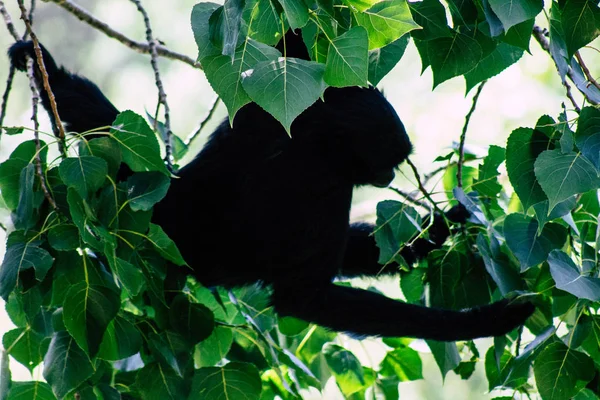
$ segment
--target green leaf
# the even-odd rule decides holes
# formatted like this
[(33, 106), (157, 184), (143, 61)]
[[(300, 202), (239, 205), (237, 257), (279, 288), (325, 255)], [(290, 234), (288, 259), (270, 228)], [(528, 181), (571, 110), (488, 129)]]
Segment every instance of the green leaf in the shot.
[(506, 239), (506, 243), (521, 264), (521, 273), (532, 267), (546, 261), (551, 251), (562, 247), (566, 241), (567, 233), (566, 228), (558, 224), (553, 223), (549, 223), (545, 225), (540, 235), (538, 237), (538, 222), (533, 218), (523, 214), (514, 213), (507, 216), (504, 222), (504, 235)]
[[(30, 140), (19, 144), (15, 150), (11, 154), (9, 159), (0, 164), (0, 190), (8, 208), (12, 211), (16, 209), (19, 203), (20, 190), (19, 189), (22, 170), (30, 164), (33, 164), (36, 152), (36, 145), (34, 140)], [(40, 157), (43, 163), (45, 163), (48, 148), (42, 140), (40, 143), (41, 148)]]
[(282, 32), (280, 20), (280, 12), (277, 6), (274, 4), (274, 0), (251, 0), (246, 2), (246, 7), (244, 19), (247, 23), (248, 27), (248, 36), (260, 42), (272, 46), (278, 43), (282, 36)]
[(397, 376), (401, 382), (423, 379), (422, 370), (422, 362), (418, 352), (408, 347), (400, 347), (388, 352), (381, 364), (381, 369), (380, 373), (386, 376)]
[(506, 31), (513, 26), (536, 17), (543, 10), (543, 0), (489, 0), (489, 3), (493, 11), (501, 21)]
[(7, 301), (9, 295), (17, 285), (21, 273), (29, 269), (33, 269), (35, 274), (35, 279), (41, 282), (44, 278), (49, 270), (52, 266), (54, 259), (45, 249), (39, 247), (34, 243), (26, 243), (18, 242), (8, 246), (0, 270), (0, 296)]
[(538, 182), (534, 170), (535, 161), (539, 154), (548, 148), (549, 139), (540, 131), (527, 128), (518, 128), (512, 132), (508, 140), (506, 152), (506, 167), (509, 179), (514, 189), (522, 204), (525, 211), (534, 204), (548, 199)]
[(108, 173), (108, 167), (105, 160), (101, 158), (92, 156), (82, 156), (78, 157), (70, 157), (63, 160), (59, 167), (59, 171), (61, 179), (67, 186), (76, 190), (83, 199), (87, 198), (89, 193), (95, 193), (103, 184)]
[(522, 57), (524, 50), (520, 48), (504, 43), (500, 43), (494, 50), (493, 52), (479, 62), (475, 68), (465, 74), (466, 86), (466, 91), (468, 92), (479, 83), (500, 73), (510, 66), (518, 61)]
[(132, 111), (128, 110), (119, 114), (111, 128), (111, 135), (119, 143), (124, 161), (134, 172), (153, 171), (157, 171), (168, 175), (168, 172), (160, 155), (160, 148), (155, 134), (142, 117)]
[(121, 360), (134, 355), (139, 352), (142, 345), (142, 338), (140, 333), (132, 323), (120, 316), (116, 316), (108, 325), (99, 348), (97, 356), (101, 359), (111, 361)]
[(167, 235), (160, 226), (154, 224), (150, 224), (149, 232), (147, 238), (159, 253), (166, 259), (179, 266), (186, 264), (176, 245)]
[(369, 8), (376, 4), (379, 0), (344, 0), (343, 4), (344, 3), (347, 4), (359, 11), (364, 11)]
[(213, 56), (220, 55), (220, 50), (210, 41), (209, 26), (209, 19), (210, 17), (220, 5), (215, 3), (207, 2), (200, 2), (193, 7), (191, 15), (191, 26), (198, 49), (198, 59), (199, 61), (208, 56)]
[(209, 367), (196, 370), (193, 378), (192, 389), (188, 400), (258, 400), (260, 396), (262, 384), (258, 371), (254, 365), (240, 362), (231, 362), (222, 367)]
[(80, 245), (78, 228), (72, 224), (61, 224), (51, 228), (48, 233), (48, 241), (50, 245), (56, 250), (63, 251), (68, 251), (77, 249)]
[(412, 268), (411, 270), (401, 275), (400, 284), (401, 289), (404, 296), (409, 303), (418, 304), (423, 297), (425, 288), (424, 285), (425, 285), (424, 278), (426, 271), (424, 268)]
[(372, 85), (375, 86), (392, 70), (402, 57), (408, 44), (409, 36), (404, 34), (401, 38), (382, 48), (369, 51), (368, 56), (369, 54), (368, 78)]
[(279, 51), (271, 47), (253, 40), (249, 39), (235, 54), (233, 61), (228, 56), (215, 56), (203, 58), (201, 62), (208, 81), (226, 106), (229, 114), (230, 122), (232, 122), (235, 115), (240, 108), (251, 102), (251, 100), (242, 84), (242, 73), (255, 67), (259, 63), (277, 59), (280, 55)]
[(576, 207), (577, 201), (576, 196), (573, 196), (568, 199), (564, 201), (559, 203), (550, 211), (549, 208), (549, 204), (548, 200), (543, 201), (534, 205), (533, 208), (537, 219), (539, 224), (538, 231), (538, 235), (540, 234), (542, 229), (545, 225), (548, 222), (566, 215)]
[(483, 53), (481, 46), (476, 40), (465, 34), (455, 32), (453, 36), (448, 38), (444, 37), (420, 43), (426, 48), (426, 56), (431, 66), (434, 76), (434, 80), (433, 84), (434, 88), (443, 82), (454, 77), (467, 73), (477, 66), (482, 59)]
[(421, 226), (422, 222), (419, 212), (410, 206), (397, 201), (389, 200), (378, 203), (377, 208), (377, 228), (374, 234), (377, 245), (380, 250), (378, 263), (383, 264), (391, 262), (399, 253), (402, 246), (416, 234), (421, 231)]
[(94, 156), (102, 158), (106, 163), (108, 167), (108, 172), (112, 178), (116, 177), (122, 158), (121, 150), (116, 141), (109, 137), (102, 137), (100, 138), (93, 139), (87, 142), (84, 141), (80, 142), (80, 156)]
[(572, 294), (578, 298), (583, 299), (587, 299), (593, 301), (600, 301), (600, 278), (593, 277), (582, 275), (580, 269), (576, 266), (568, 255), (559, 250), (553, 250), (548, 257), (548, 262), (550, 266), (550, 271), (555, 282), (557, 288)]
[(485, 356), (485, 370), (489, 385), (489, 391), (493, 390), (494, 388), (503, 386), (507, 379), (511, 371), (511, 367), (510, 362), (512, 361), (513, 357), (511, 353), (505, 349), (501, 349), (500, 359), (497, 359), (498, 355), (496, 353), (496, 346), (489, 348)]
[(255, 65), (254, 70), (246, 71), (242, 83), (244, 88), (255, 102), (281, 122), (289, 134), (293, 120), (317, 100), (322, 94), (326, 86), (323, 80), (325, 66), (319, 63), (295, 59), (280, 58), (276, 61), (264, 61)]
[(158, 333), (151, 334), (148, 341), (151, 352), (157, 360), (161, 362), (161, 365), (168, 365), (175, 374), (179, 377), (184, 377), (191, 358), (190, 346), (188, 341), (179, 334), (169, 330)]
[(423, 28), (411, 31), (411, 36), (419, 40), (430, 40), (443, 37), (452, 37), (452, 32), (447, 21), (446, 10), (439, 0), (426, 0), (418, 2), (414, 2), (408, 3), (415, 22)]
[(567, 57), (567, 50), (562, 22), (562, 11), (558, 2), (553, 1), (550, 11), (550, 41), (549, 45), (550, 52), (559, 72), (560, 78), (564, 80), (569, 68), (569, 64), (571, 57)]
[(129, 205), (134, 212), (141, 210), (146, 211), (150, 210), (153, 206), (164, 198), (170, 186), (170, 178), (162, 173), (154, 172), (143, 172), (136, 173), (127, 179), (127, 197)]
[(304, 320), (289, 316), (279, 316), (278, 321), (278, 326), (279, 330), (283, 335), (292, 337), (298, 335), (302, 332), (309, 327), (309, 323)]
[(490, 236), (490, 244), (483, 233), (479, 233), (476, 241), (477, 247), (483, 259), (487, 271), (498, 287), (503, 296), (511, 292), (522, 288), (521, 279), (517, 270), (511, 266), (511, 263), (507, 260), (505, 255), (501, 252), (499, 243), (494, 236)]
[(42, 362), (43, 357), (47, 350), (49, 342), (45, 337), (35, 332), (29, 328), (16, 328), (5, 333), (2, 339), (2, 344), (4, 348), (12, 357), (27, 368), (32, 372), (34, 368)]
[(194, 303), (190, 302), (185, 295), (177, 295), (170, 307), (170, 322), (173, 330), (181, 335), (193, 345), (204, 340), (210, 336), (214, 328), (214, 316), (211, 310), (202, 304)]
[(585, 354), (569, 348), (560, 341), (555, 341), (544, 348), (535, 361), (533, 369), (537, 388), (543, 400), (566, 400), (570, 399), (586, 385), (594, 376), (594, 364), (591, 358)]
[(329, 343), (323, 347), (323, 355), (331, 372), (335, 378), (338, 385), (342, 391), (346, 396), (350, 395), (362, 389), (365, 385), (365, 379), (362, 366), (353, 353), (340, 346)]
[(499, 166), (505, 161), (505, 149), (499, 146), (491, 145), (488, 150), (488, 155), (484, 158), (483, 163), (479, 165), (478, 176), (473, 182), (472, 189), (476, 191), (478, 195), (492, 199), (496, 197), (501, 192), (502, 188), (498, 181), (499, 172), (498, 171)]
[(598, 171), (600, 171), (600, 111), (593, 107), (584, 107), (580, 113), (575, 134), (575, 141), (578, 148), (586, 158), (592, 162)]
[(447, 373), (455, 368), (459, 365), (461, 359), (455, 342), (442, 342), (427, 340), (426, 342), (432, 353), (444, 380)]
[(222, 54), (233, 58), (240, 34), (240, 31), (245, 0), (225, 0), (224, 5), (210, 16), (209, 21), (209, 27), (210, 39), (218, 48), (222, 48)]
[(377, 3), (366, 11), (355, 13), (354, 16), (358, 24), (367, 30), (369, 37), (369, 50), (383, 47), (393, 42), (401, 37), (409, 31), (420, 28), (413, 19), (406, 0), (384, 0)]
[(479, 22), (483, 22), (480, 17), (478, 8), (474, 1), (470, 0), (446, 0), (452, 19), (454, 26), (461, 28), (464, 26), (469, 27), (470, 25), (474, 25)]
[(342, 35), (332, 40), (329, 46), (324, 77), (325, 82), (329, 85), (334, 87), (357, 86), (361, 86), (366, 87), (368, 74), (367, 64), (368, 50), (368, 36), (366, 30), (359, 26), (353, 28)]
[(3, 127), (5, 134), (10, 135), (17, 135), (23, 133), (24, 129), (23, 127)]
[[(135, 386), (141, 394), (141, 399), (180, 400), (186, 398), (184, 381), (170, 369), (166, 368), (160, 363), (155, 362), (144, 366), (137, 374)], [(187, 398), (191, 399), (192, 397)]]
[(63, 317), (65, 326), (82, 350), (93, 357), (97, 352), (105, 332), (109, 324), (116, 315), (120, 307), (120, 301), (119, 294), (109, 288), (98, 285), (90, 285), (88, 282), (82, 281), (71, 287), (66, 294), (63, 305)]
[(93, 212), (87, 203), (80, 196), (77, 191), (73, 189), (68, 189), (67, 200), (69, 207), (69, 211), (74, 224), (77, 226), (80, 236), (86, 244), (97, 250), (103, 250), (106, 244), (103, 240), (114, 241), (114, 237), (108, 238), (103, 238), (100, 233), (100, 229), (94, 225), (95, 217)]
[(428, 260), (429, 265), (428, 278), (430, 285), (431, 306), (445, 308), (460, 309), (490, 302), (490, 294), (486, 282), (485, 268), (481, 265), (468, 258), (467, 254), (454, 250), (446, 252), (441, 250), (430, 253)]
[(122, 287), (126, 290), (130, 297), (134, 297), (139, 294), (144, 286), (144, 276), (141, 270), (132, 264), (116, 256), (114, 251), (111, 252), (107, 251), (107, 256), (110, 266), (120, 283)]
[(540, 185), (548, 197), (549, 203), (549, 209), (551, 210), (559, 203), (574, 195), (596, 189), (600, 186), (600, 180), (593, 164), (586, 158), (576, 153), (563, 154), (560, 150), (547, 150), (540, 154), (535, 163), (535, 173)]
[(284, 10), (286, 16), (291, 28), (294, 29), (301, 28), (306, 25), (309, 19), (308, 7), (306, 5), (303, 0), (280, 0), (280, 3)]
[(16, 229), (22, 229), (26, 230), (31, 228), (35, 225), (36, 219), (34, 214), (35, 202), (34, 181), (35, 183), (35, 168), (34, 164), (29, 164), (20, 172), (19, 187), (19, 199), (16, 211), (12, 216), (14, 224)]
[(198, 367), (209, 367), (214, 365), (225, 358), (231, 347), (233, 342), (233, 335), (231, 329), (225, 327), (217, 326), (212, 332), (209, 337), (196, 345), (196, 351), (194, 356), (195, 362)]
[(561, 19), (565, 42), (567, 50), (567, 59), (570, 59), (576, 51), (587, 44), (600, 35), (600, 10), (596, 2), (589, 0), (567, 0), (563, 6)]
[(502, 40), (504, 43), (521, 48), (525, 51), (530, 52), (529, 47), (530, 40), (532, 35), (532, 30), (536, 19), (532, 19), (525, 21), (514, 26), (509, 29)]
[(18, 207), (20, 194), (19, 190), (21, 172), (27, 165), (27, 163), (21, 160), (13, 159), (9, 159), (0, 164), (0, 191), (8, 209), (13, 211)]
[(55, 332), (52, 338), (49, 348), (44, 358), (44, 367), (43, 376), (50, 385), (57, 398), (61, 399), (74, 390), (94, 373), (94, 368), (89, 358), (81, 349), (70, 335), (65, 331)]
[(28, 382), (12, 382), (11, 388), (8, 396), (5, 400), (57, 400), (51, 388), (47, 383), (39, 381), (30, 381)]

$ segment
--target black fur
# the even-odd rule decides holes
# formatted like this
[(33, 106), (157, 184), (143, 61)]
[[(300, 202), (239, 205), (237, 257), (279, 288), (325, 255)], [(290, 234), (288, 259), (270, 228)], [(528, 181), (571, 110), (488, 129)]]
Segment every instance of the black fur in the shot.
[[(278, 314), (295, 316), (336, 330), (362, 335), (407, 336), (447, 341), (502, 335), (522, 324), (534, 312), (531, 303), (509, 304), (507, 300), (462, 311), (441, 310), (403, 303), (375, 293), (333, 284), (335, 276), (371, 276), (396, 272), (397, 266), (387, 266), (385, 270), (377, 262), (379, 252), (371, 234), (374, 226), (366, 224), (348, 225), (353, 186), (369, 184), (387, 185), (393, 176), (393, 171), (410, 153), (411, 145), (403, 126), (393, 108), (375, 88), (326, 89), (324, 101), (317, 101), (293, 122), (291, 139), (277, 121), (255, 104), (246, 105), (236, 115), (232, 128), (224, 121), (198, 156), (179, 172), (180, 179), (174, 179), (167, 197), (155, 207), (153, 221), (161, 226), (176, 243), (197, 279), (205, 285), (232, 287), (262, 282), (273, 286), (272, 302)], [(112, 124), (118, 112), (92, 82), (56, 66), (49, 53), (44, 51), (52, 88), (57, 99), (60, 115), (73, 131), (79, 132)], [(437, 216), (430, 231), (431, 240), (420, 239), (401, 253), (411, 263), (443, 244), (449, 233), (444, 219)], [(17, 43), (9, 51), (13, 65), (22, 70), (25, 54), (31, 54), (31, 43)], [(452, 221), (464, 221), (465, 211), (455, 207), (447, 215)]]

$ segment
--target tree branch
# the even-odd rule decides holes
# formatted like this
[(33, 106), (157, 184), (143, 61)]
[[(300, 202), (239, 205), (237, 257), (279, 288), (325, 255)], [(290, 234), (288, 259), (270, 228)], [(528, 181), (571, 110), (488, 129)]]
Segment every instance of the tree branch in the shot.
[(417, 185), (420, 191), (424, 196), (432, 205), (435, 211), (443, 215), (443, 211), (439, 209), (436, 202), (432, 199), (430, 195), (427, 191), (423, 185), (418, 171), (416, 167), (408, 157), (406, 161), (409, 166), (410, 166), (412, 170), (417, 183)]
[[(550, 48), (550, 44), (546, 36), (548, 31), (538, 26), (536, 24), (533, 28), (532, 34), (542, 49), (547, 52), (550, 56), (554, 63), (556, 68), (560, 75), (559, 67), (557, 62), (552, 55)], [(580, 109), (578, 105), (575, 101), (571, 91), (571, 87), (565, 78), (561, 78), (563, 86), (565, 87), (566, 93), (567, 96), (573, 105), (574, 109), (579, 112)], [(568, 65), (567, 75), (571, 81), (575, 83), (575, 77), (572, 68)], [(592, 100), (584, 93), (580, 91), (584, 97), (592, 104), (597, 104)]]
[(167, 164), (169, 171), (172, 172), (172, 133), (170, 123), (170, 110), (167, 102), (167, 98), (160, 75), (158, 64), (157, 42), (153, 37), (150, 20), (146, 11), (141, 4), (141, 0), (131, 0), (136, 6), (138, 10), (142, 15), (146, 29), (146, 39), (150, 47), (151, 65), (154, 72), (155, 81), (158, 91), (158, 98), (157, 111), (161, 104), (163, 105), (165, 122), (164, 123), (166, 134), (164, 141), (165, 145), (165, 161)]
[(7, 29), (11, 35), (15, 40), (15, 41), (19, 41), (20, 40), (20, 36), (17, 31), (7, 10), (6, 10), (4, 2), (0, 0), (0, 13), (2, 16), (5, 22)]
[(0, 106), (0, 139), (2, 136), (2, 131), (3, 123), (6, 113), (7, 105), (15, 74), (16, 70), (12, 64), (11, 64), (9, 68), (9, 72), (6, 83), (6, 87), (4, 92), (2, 96), (2, 102)]
[(54, 125), (55, 134), (58, 133), (59, 145), (60, 151), (63, 157), (66, 157), (65, 136), (66, 136), (62, 122), (58, 113), (56, 101), (50, 86), (48, 74), (44, 64), (42, 52), (39, 43), (38, 39), (33, 30), (29, 19), (27, 15), (27, 11), (23, 3), (23, 0), (17, 0), (21, 13), (21, 18), (24, 22), (27, 30), (32, 40), (38, 66), (44, 88), (48, 96), (50, 105), (54, 119)]
[(414, 198), (412, 194), (406, 192), (399, 188), (393, 186), (389, 186), (388, 188), (404, 198), (407, 201), (415, 205), (426, 209), (429, 210), (432, 208), (428, 206), (428, 204), (418, 199)]
[(466, 135), (469, 123), (472, 116), (475, 110), (481, 93), (483, 88), (487, 81), (485, 80), (481, 82), (473, 98), (471, 107), (465, 118), (465, 121), (460, 138), (459, 147), (459, 158), (457, 164), (457, 183), (458, 187), (462, 188), (462, 169), (464, 162), (464, 147), (466, 139)]
[[(43, 169), (42, 170), (41, 151), (41, 145), (39, 135), (39, 122), (37, 116), (38, 112), (39, 92), (36, 83), (34, 67), (34, 60), (27, 56), (27, 74), (29, 79), (32, 96), (32, 120), (34, 124), (34, 140), (36, 149), (35, 160), (36, 174), (38, 177), (43, 194), (53, 209), (58, 210), (57, 204), (52, 197), (47, 186)], [(22, 4), (22, 0), (18, 0), (20, 4)]]
[[(142, 43), (133, 40), (112, 28), (107, 24), (101, 21), (77, 4), (69, 0), (48, 0), (55, 3), (69, 12), (81, 21), (106, 34), (107, 36), (117, 40), (126, 46), (138, 52), (146, 54), (150, 54), (152, 50), (150, 44)], [(190, 57), (170, 50), (163, 45), (156, 45), (156, 51), (158, 55), (167, 58), (181, 61), (197, 69), (202, 69), (199, 63)]]
[(196, 131), (191, 134), (185, 139), (184, 144), (188, 146), (190, 145), (192, 141), (198, 137), (205, 126), (209, 122), (213, 115), (221, 98), (217, 96), (213, 102), (205, 118), (201, 121), (200, 125)]
[(594, 79), (589, 70), (582, 57), (581, 56), (579, 51), (577, 51), (576, 53), (575, 51), (575, 56), (583, 72), (590, 84), (594, 85), (594, 86), (600, 90), (600, 86), (596, 80)]

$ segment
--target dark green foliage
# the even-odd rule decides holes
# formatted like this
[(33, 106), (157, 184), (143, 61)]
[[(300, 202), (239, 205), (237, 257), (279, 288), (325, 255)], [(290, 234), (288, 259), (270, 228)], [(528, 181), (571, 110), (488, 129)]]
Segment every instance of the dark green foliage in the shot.
[[(231, 290), (203, 287), (190, 278), (181, 282), (171, 276), (188, 268), (176, 245), (159, 226), (150, 223), (153, 208), (169, 191), (170, 181), (155, 133), (141, 117), (128, 110), (119, 115), (108, 136), (78, 143), (65, 159), (49, 160), (47, 143), (39, 142), (39, 161), (57, 210), (48, 204), (38, 176), (35, 141), (24, 141), (0, 165), (0, 192), (16, 229), (8, 236), (6, 253), (0, 269), (0, 294), (6, 301), (6, 311), (16, 327), (3, 335), (0, 357), (0, 399), (127, 398), (158, 399), (294, 399), (310, 388), (321, 390), (331, 376), (347, 399), (364, 399), (367, 393), (389, 399), (403, 397), (399, 382), (423, 379), (420, 353), (406, 339), (386, 338), (383, 342), (391, 348), (378, 365), (363, 366), (359, 354), (341, 346), (336, 334), (296, 318), (276, 316), (269, 301), (269, 287), (250, 287)], [(516, 350), (518, 332), (497, 338), (484, 355), (471, 343), (426, 342), (443, 377), (455, 373), (468, 380), (482, 358), (490, 391), (500, 388), (528, 396), (539, 393), (543, 400), (597, 399), (600, 352), (600, 255), (599, 203), (600, 173), (600, 112), (594, 107), (584, 107), (578, 115), (543, 116), (534, 124), (513, 130), (504, 148), (492, 145), (477, 163), (463, 166), (463, 187), (454, 194), (473, 216), (445, 244), (417, 265), (408, 266), (399, 253), (419, 239), (432, 240), (423, 211), (392, 199), (378, 204), (376, 238), (380, 264), (399, 264), (400, 286), (407, 303), (459, 309), (500, 299), (532, 300), (538, 308), (525, 327), (535, 337)], [(192, 8), (191, 24), (203, 72), (228, 109), (230, 121), (243, 106), (254, 101), (280, 121), (289, 133), (296, 117), (322, 97), (327, 86), (377, 85), (400, 61), (413, 38), (424, 69), (432, 67), (434, 88), (450, 79), (463, 75), (467, 92), (511, 66), (529, 53), (532, 29), (542, 11), (542, 0), (427, 0), (410, 3), (404, 0), (226, 0), (224, 5), (202, 2)], [(572, 78), (574, 85), (593, 102), (600, 102), (600, 91), (587, 80), (574, 54), (600, 35), (600, 11), (595, 1), (567, 0), (546, 4), (549, 50), (558, 70), (558, 79)], [(44, 361), (43, 382), (11, 382), (8, 357), (31, 370)], [(274, 47), (288, 28), (302, 28), (302, 41), (311, 60), (304, 60), (293, 45)], [(434, 161), (445, 163), (443, 188), (449, 191), (457, 187), (455, 151)], [(135, 172), (123, 183), (115, 179), (123, 163)], [(175, 158), (182, 158), (188, 148), (175, 137)], [(222, 238), (231, 242), (231, 255), (244, 264), (244, 255), (236, 254), (236, 238)], [(4, 134), (19, 135), (23, 129), (2, 127)], [(164, 124), (150, 119), (164, 139)], [(509, 182), (502, 176), (504, 162)]]

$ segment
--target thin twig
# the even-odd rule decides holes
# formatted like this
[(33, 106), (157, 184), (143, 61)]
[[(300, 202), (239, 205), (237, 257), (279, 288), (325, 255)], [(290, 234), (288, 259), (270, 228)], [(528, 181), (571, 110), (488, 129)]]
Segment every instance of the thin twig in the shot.
[(424, 187), (420, 178), (420, 175), (416, 167), (412, 162), (410, 158), (407, 158), (406, 162), (410, 166), (412, 170), (418, 186), (419, 190), (423, 195), (432, 205), (436, 212), (437, 212), (443, 215), (443, 211), (438, 207), (436, 202), (432, 199), (430, 195)]
[[(34, 15), (36, 6), (36, 2), (35, 0), (31, 0), (30, 3), (28, 18), (30, 22), (31, 25), (33, 26), (34, 21), (33, 20)], [(28, 36), (29, 32), (26, 30), (23, 35), (22, 38), (22, 40), (26, 40)]]
[(466, 139), (466, 135), (468, 128), (469, 123), (472, 116), (476, 108), (480, 94), (487, 81), (485, 80), (480, 83), (480, 84), (473, 98), (471, 107), (465, 118), (465, 122), (461, 133), (459, 145), (459, 158), (457, 164), (457, 186), (462, 189), (462, 169), (464, 162), (464, 147)]
[(565, 81), (563, 81), (563, 85), (565, 86), (567, 99), (568, 98), (570, 100), (573, 106), (575, 111), (579, 114), (581, 111), (581, 109), (575, 99), (573, 95), (571, 90), (571, 86)]
[(423, 179), (422, 181), (424, 186), (435, 176), (439, 173), (443, 172), (449, 168), (450, 167), (457, 164), (456, 162), (452, 162), (440, 167), (426, 174), (424, 174)]
[(388, 188), (403, 197), (404, 199), (413, 204), (419, 206), (428, 210), (431, 208), (428, 204), (418, 199), (414, 198), (414, 196), (410, 193), (406, 192), (399, 188), (393, 186), (389, 186)]
[(205, 118), (201, 122), (198, 129), (187, 137), (184, 142), (185, 145), (188, 146), (190, 145), (192, 141), (198, 137), (205, 126), (211, 119), (221, 98), (217, 96), (213, 102)]
[(154, 72), (155, 82), (159, 94), (157, 109), (162, 104), (164, 108), (164, 118), (165, 136), (164, 140), (165, 144), (165, 158), (169, 171), (172, 171), (172, 134), (170, 122), (170, 110), (168, 105), (167, 98), (161, 78), (158, 66), (157, 40), (153, 36), (150, 20), (148, 14), (141, 4), (141, 0), (131, 0), (136, 6), (138, 10), (142, 15), (146, 29), (146, 39), (150, 47), (151, 65)]
[[(69, 0), (49, 0), (63, 8), (72, 14), (81, 21), (106, 34), (107, 36), (117, 40), (126, 46), (141, 53), (150, 54), (152, 50), (149, 44), (137, 42), (110, 27), (109, 25), (101, 21), (77, 4)], [(199, 63), (190, 57), (170, 50), (162, 45), (157, 45), (156, 52), (161, 56), (167, 58), (181, 61), (197, 69), (202, 69)]]
[(5, 232), (9, 231), (8, 230), (6, 226), (2, 223), (0, 221), (0, 229), (1, 229)]
[[(42, 170), (41, 151), (41, 145), (39, 135), (39, 122), (37, 117), (38, 113), (39, 94), (39, 90), (36, 83), (34, 68), (34, 60), (27, 56), (27, 75), (29, 79), (32, 96), (32, 120), (34, 124), (34, 140), (36, 149), (35, 160), (36, 174), (38, 177), (43, 194), (53, 208), (53, 209), (58, 210), (57, 204), (52, 197), (47, 186), (43, 169)], [(22, 0), (17, 1), (22, 2)]]
[(48, 73), (44, 64), (41, 48), (37, 37), (32, 27), (29, 19), (27, 15), (27, 11), (23, 3), (23, 0), (17, 0), (21, 13), (21, 17), (31, 38), (36, 56), (38, 68), (41, 76), (44, 89), (48, 97), (54, 120), (54, 131), (58, 138), (59, 149), (63, 157), (66, 157), (65, 137), (66, 137), (63, 125), (58, 112), (55, 98), (50, 86)]
[[(559, 70), (558, 64), (552, 55), (550, 49), (550, 45), (549, 41), (547, 37), (547, 30), (543, 29), (536, 25), (533, 28), (532, 34), (542, 49), (548, 53), (553, 61), (557, 70)], [(571, 87), (565, 78), (561, 77), (562, 83), (566, 90), (566, 95), (572, 103), (575, 110), (579, 109), (578, 104), (574, 101), (574, 97), (572, 96)], [(569, 65), (568, 67), (566, 76), (567, 75), (572, 82), (575, 82), (575, 77), (572, 69)], [(588, 97), (585, 93), (580, 91), (582, 94), (590, 104), (598, 104)], [(579, 65), (582, 67), (583, 71), (583, 66)]]
[(575, 51), (575, 56), (583, 72), (590, 84), (594, 85), (596, 88), (600, 89), (600, 85), (598, 83), (593, 77), (583, 59), (581, 56), (579, 51), (577, 51), (576, 53)]
[(2, 16), (5, 22), (5, 24), (8, 30), (11, 35), (15, 40), (15, 41), (19, 41), (20, 40), (20, 36), (17, 31), (7, 10), (5, 7), (4, 2), (0, 0), (0, 13)]
[[(0, 139), (2, 135), (2, 128), (4, 119), (6, 115), (6, 111), (9, 97), (16, 70), (12, 63), (9, 67), (9, 71), (6, 83), (6, 87), (4, 92), (2, 96), (2, 102), (0, 106)], [(5, 22), (7, 29), (16, 42), (20, 39), (17, 31), (12, 22), (10, 15), (6, 9), (4, 3), (0, 0), (0, 12)]]
[(6, 83), (6, 87), (2, 97), (2, 102), (0, 106), (0, 139), (2, 136), (2, 130), (3, 123), (6, 113), (7, 105), (15, 74), (16, 70), (12, 63), (9, 68), (9, 72), (8, 77)]

